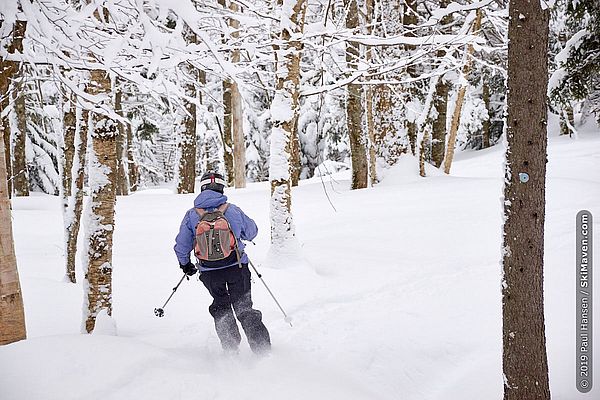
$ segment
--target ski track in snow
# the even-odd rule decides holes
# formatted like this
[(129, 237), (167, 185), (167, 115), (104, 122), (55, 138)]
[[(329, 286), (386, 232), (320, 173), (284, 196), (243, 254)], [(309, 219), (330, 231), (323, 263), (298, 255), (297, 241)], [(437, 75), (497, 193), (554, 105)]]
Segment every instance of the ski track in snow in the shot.
[[(167, 188), (150, 189), (118, 199), (114, 250), (113, 297), (117, 336), (80, 333), (83, 294), (80, 283), (74, 285), (63, 282), (62, 225), (59, 198), (38, 194), (13, 200), (13, 224), (28, 327), (28, 340), (0, 347), (0, 396), (1, 400), (132, 399), (462, 399), (502, 398), (500, 268), (502, 171), (503, 146), (477, 152), (469, 151), (458, 153), (449, 178), (430, 167), (428, 179), (417, 177), (417, 160), (406, 156), (394, 167), (384, 172), (384, 180), (374, 188), (350, 192), (347, 172), (337, 173), (335, 183), (325, 177), (327, 190), (338, 211), (332, 211), (318, 177), (304, 182), (294, 190), (293, 211), (302, 253), (291, 263), (267, 256), (269, 240), (269, 183), (250, 184), (247, 189), (225, 191), (227, 195), (260, 225), (256, 246), (247, 246), (250, 257), (293, 320), (293, 329), (287, 325), (258, 278), (254, 277), (253, 298), (271, 333), (274, 349), (269, 358), (255, 358), (243, 340), (239, 356), (230, 359), (222, 354), (207, 308), (211, 299), (197, 279), (184, 281), (159, 320), (152, 311), (163, 304), (181, 275), (172, 248), (182, 215), (191, 205), (195, 195), (175, 195)], [(574, 140), (552, 136), (549, 146), (546, 230), (546, 329), (552, 395), (555, 400), (589, 399), (575, 390), (574, 331), (574, 217), (579, 209), (588, 209), (600, 222), (600, 136), (591, 131)], [(370, 221), (380, 228), (366, 230), (358, 242), (358, 229)], [(600, 375), (596, 367), (595, 382), (600, 386)], [(78, 282), (83, 281), (78, 263)]]

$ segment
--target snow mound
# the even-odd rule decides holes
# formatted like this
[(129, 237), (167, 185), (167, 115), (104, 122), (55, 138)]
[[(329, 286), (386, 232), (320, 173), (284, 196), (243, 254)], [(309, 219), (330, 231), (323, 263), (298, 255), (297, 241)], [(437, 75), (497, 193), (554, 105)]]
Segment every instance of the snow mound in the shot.
[(92, 334), (101, 335), (106, 335), (117, 336), (117, 330), (116, 321), (110, 316), (108, 314), (106, 309), (102, 309), (96, 317), (95, 328)]
[[(418, 160), (415, 156), (407, 154), (403, 154), (395, 165), (390, 167), (378, 168), (378, 176), (381, 186), (401, 185), (406, 183), (419, 181), (424, 179), (419, 174), (419, 164)], [(425, 167), (426, 177), (433, 177), (446, 176), (443, 171), (426, 162)]]

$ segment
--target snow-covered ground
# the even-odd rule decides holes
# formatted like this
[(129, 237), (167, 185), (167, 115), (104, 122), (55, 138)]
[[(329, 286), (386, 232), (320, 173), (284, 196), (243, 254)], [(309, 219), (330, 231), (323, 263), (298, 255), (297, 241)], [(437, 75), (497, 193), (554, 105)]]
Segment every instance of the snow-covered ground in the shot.
[[(63, 282), (62, 221), (58, 198), (42, 195), (14, 199), (13, 225), (28, 328), (28, 340), (0, 347), (0, 400), (135, 399), (500, 399), (502, 395), (500, 270), (502, 165), (503, 145), (483, 151), (459, 153), (449, 177), (431, 169), (428, 179), (418, 178), (416, 161), (407, 157), (386, 172), (382, 183), (371, 189), (349, 191), (348, 175), (338, 174), (324, 185), (337, 211), (328, 203), (320, 177), (304, 182), (294, 190), (293, 210), (303, 258), (288, 261), (268, 257), (269, 231), (269, 191), (267, 183), (251, 184), (247, 189), (226, 191), (230, 201), (242, 207), (259, 225), (260, 235), (247, 251), (294, 322), (290, 328), (256, 277), (253, 292), (255, 303), (263, 312), (274, 346), (272, 356), (257, 360), (244, 343), (238, 358), (223, 357), (207, 308), (211, 298), (195, 278), (183, 284), (165, 309), (165, 318), (155, 318), (153, 308), (161, 306), (181, 276), (172, 248), (182, 214), (191, 206), (194, 195), (173, 195), (169, 189), (151, 189), (118, 199), (114, 251), (114, 318), (118, 329), (115, 336), (102, 327), (93, 335), (80, 334), (83, 296), (81, 284), (74, 285)], [(600, 329), (595, 329), (595, 390), (584, 396), (575, 389), (575, 214), (583, 208), (595, 214), (596, 248), (600, 248), (600, 134), (590, 131), (575, 139), (552, 137), (549, 146), (546, 234), (546, 327), (552, 396), (555, 400), (595, 399), (600, 391)], [(596, 293), (600, 293), (600, 276), (595, 275)]]

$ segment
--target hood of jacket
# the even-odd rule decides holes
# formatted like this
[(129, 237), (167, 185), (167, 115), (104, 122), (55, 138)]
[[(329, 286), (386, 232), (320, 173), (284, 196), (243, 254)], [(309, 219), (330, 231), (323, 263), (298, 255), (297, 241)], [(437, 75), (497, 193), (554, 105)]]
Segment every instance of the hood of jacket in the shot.
[(209, 209), (216, 208), (223, 204), (227, 202), (227, 196), (218, 192), (210, 190), (204, 190), (195, 198), (194, 203), (195, 208)]

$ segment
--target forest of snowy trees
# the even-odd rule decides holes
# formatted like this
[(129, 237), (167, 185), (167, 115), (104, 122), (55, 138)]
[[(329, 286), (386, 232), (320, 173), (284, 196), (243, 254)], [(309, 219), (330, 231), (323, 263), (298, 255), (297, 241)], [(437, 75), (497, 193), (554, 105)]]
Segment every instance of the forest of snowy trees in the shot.
[[(292, 4), (182, 1), (110, 1), (57, 1), (23, 4), (12, 2), (2, 5), (3, 125), (10, 193), (21, 197), (31, 190), (69, 197), (75, 169), (86, 156), (76, 145), (86, 149), (84, 132), (96, 114), (115, 120), (116, 190), (118, 195), (164, 183), (174, 183), (179, 193), (188, 193), (195, 174), (208, 169), (224, 171), (231, 186), (243, 187), (245, 183), (270, 179), (271, 136), (281, 118), (289, 137), (277, 145), (289, 146), (292, 183), (335, 169), (353, 168), (355, 188), (377, 182), (376, 163), (393, 164), (403, 154), (411, 154), (449, 172), (455, 148), (481, 149), (497, 144), (503, 132), (506, 91), (507, 1), (463, 2), (436, 1), (360, 2), (302, 2)], [(551, 64), (551, 111), (562, 117), (564, 134), (576, 134), (575, 114), (584, 118), (598, 116), (598, 89), (595, 47), (595, 14), (587, 12), (586, 2), (559, 1), (552, 10), (549, 60)], [(93, 71), (107, 71), (106, 76), (93, 76)], [(286, 112), (291, 105), (293, 116)]]
[[(196, 178), (205, 171), (221, 171), (230, 187), (243, 188), (247, 182), (270, 181), (271, 244), (281, 252), (294, 245), (295, 228), (291, 212), (292, 188), (301, 180), (350, 169), (352, 190), (370, 187), (381, 182), (378, 173), (408, 156), (426, 180), (428, 164), (450, 175), (455, 152), (466, 149), (479, 150), (498, 145), (514, 125), (507, 123), (509, 62), (509, 0), (111, 0), (17, 0), (0, 2), (0, 163), (2, 186), (2, 269), (1, 295), (18, 293), (16, 271), (9, 271), (7, 240), (10, 236), (10, 198), (39, 192), (60, 197), (64, 221), (65, 277), (74, 284), (78, 239), (83, 226), (84, 269), (87, 292), (85, 331), (92, 332), (99, 312), (112, 313), (112, 233), (120, 228), (114, 217), (117, 198), (152, 186), (170, 187), (178, 194), (194, 193)], [(540, 3), (548, 21), (548, 88), (541, 107), (561, 119), (561, 134), (576, 138), (579, 125), (593, 118), (600, 127), (600, 7), (595, 0), (558, 0), (553, 4)], [(539, 89), (545, 91), (546, 77), (541, 76)], [(517, 18), (528, 21), (523, 11)]]
[[(33, 190), (70, 197), (72, 172), (84, 155), (74, 144), (85, 145), (86, 135), (81, 134), (98, 114), (115, 121), (116, 189), (118, 195), (157, 184), (174, 183), (179, 193), (190, 192), (194, 175), (209, 168), (224, 171), (231, 185), (243, 188), (245, 181), (269, 180), (272, 146), (288, 146), (292, 184), (330, 169), (353, 168), (355, 188), (377, 182), (376, 163), (392, 164), (404, 153), (450, 171), (454, 148), (482, 149), (497, 144), (502, 134), (506, 91), (507, 2), (495, 1), (452, 3), (445, 1), (352, 2), (240, 3), (185, 1), (122, 1), (116, 2), (56, 1), (25, 4), (10, 2), (2, 6), (3, 98), (3, 125), (10, 193), (21, 197)], [(582, 22), (595, 29), (594, 15), (586, 12), (585, 2), (558, 2), (552, 12), (550, 59), (552, 70), (551, 110), (563, 118), (565, 134), (576, 134), (574, 115), (591, 116), (598, 114), (598, 85), (594, 72), (593, 39), (583, 43)], [(288, 134), (283, 142), (269, 140), (280, 124)]]

